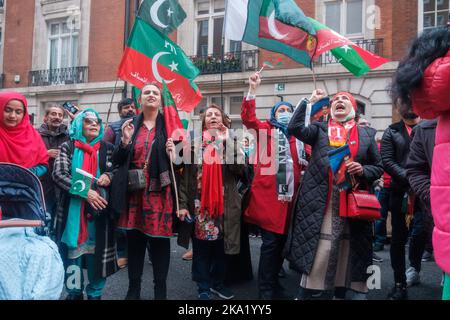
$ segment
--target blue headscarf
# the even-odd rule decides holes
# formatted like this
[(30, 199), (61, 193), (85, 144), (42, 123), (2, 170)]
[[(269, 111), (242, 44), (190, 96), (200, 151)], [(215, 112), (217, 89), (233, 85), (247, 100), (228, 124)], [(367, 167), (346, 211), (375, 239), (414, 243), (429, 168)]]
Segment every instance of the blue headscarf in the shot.
[(279, 102), (272, 107), (271, 114), (270, 123), (274, 126), (279, 129), (284, 133), (287, 138), (290, 138), (290, 135), (288, 134), (288, 130), (287, 126), (282, 124), (277, 121), (276, 117), (276, 113), (279, 107), (280, 108), (282, 106), (288, 106), (291, 110), (291, 112), (294, 112), (294, 108), (289, 102), (281, 101), (283, 102)]

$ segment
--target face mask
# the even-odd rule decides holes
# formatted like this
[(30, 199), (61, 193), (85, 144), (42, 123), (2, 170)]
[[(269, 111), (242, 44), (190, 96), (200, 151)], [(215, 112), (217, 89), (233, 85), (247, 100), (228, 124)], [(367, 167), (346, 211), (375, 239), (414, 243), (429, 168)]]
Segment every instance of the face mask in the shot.
[(281, 124), (287, 126), (289, 123), (292, 117), (292, 113), (286, 112), (284, 112), (280, 114), (279, 113), (277, 121)]

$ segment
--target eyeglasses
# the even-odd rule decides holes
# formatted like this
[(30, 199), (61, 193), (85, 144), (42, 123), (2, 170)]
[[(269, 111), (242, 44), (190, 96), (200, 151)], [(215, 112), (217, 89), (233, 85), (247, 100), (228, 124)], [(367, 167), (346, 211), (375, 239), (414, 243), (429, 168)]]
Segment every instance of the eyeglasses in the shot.
[(91, 124), (100, 125), (101, 121), (102, 120), (89, 118), (84, 118), (83, 121), (85, 123), (88, 125), (93, 125)]

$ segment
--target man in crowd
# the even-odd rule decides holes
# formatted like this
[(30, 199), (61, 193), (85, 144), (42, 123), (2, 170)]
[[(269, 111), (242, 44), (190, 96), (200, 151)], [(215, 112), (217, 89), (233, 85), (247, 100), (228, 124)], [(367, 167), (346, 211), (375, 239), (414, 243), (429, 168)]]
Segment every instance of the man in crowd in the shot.
[(409, 250), (409, 258), (411, 267), (406, 270), (405, 261), (405, 247), (408, 237), (407, 213), (413, 208), (414, 216), (416, 217), (421, 214), (421, 209), (417, 201), (413, 202), (414, 195), (410, 191), (410, 186), (406, 174), (406, 164), (409, 154), (412, 129), (421, 121), (417, 115), (410, 111), (408, 107), (397, 101), (397, 104), (402, 120), (389, 126), (384, 133), (382, 140), (380, 149), (385, 171), (392, 177), (391, 184), (390, 204), (389, 205), (392, 216), (392, 237), (390, 253), (392, 267), (394, 271), (395, 286), (387, 297), (391, 300), (403, 300), (407, 299), (407, 287), (419, 283), (420, 280), (419, 275), (423, 250), (421, 232), (416, 229), (412, 235)]
[(44, 122), (38, 130), (47, 148), (49, 157), (49, 170), (44, 176), (42, 182), (46, 204), (47, 212), (51, 213), (52, 221), (52, 227), (53, 225), (56, 206), (56, 193), (60, 191), (55, 185), (52, 178), (53, 165), (60, 152), (60, 146), (65, 142), (69, 140), (69, 137), (66, 125), (63, 122), (65, 111), (63, 107), (55, 104), (48, 107), (45, 110)]
[(121, 128), (123, 124), (126, 120), (131, 118), (135, 116), (137, 112), (136, 111), (136, 107), (133, 100), (129, 98), (126, 98), (121, 100), (118, 104), (118, 111), (120, 118), (120, 120), (109, 124), (108, 128), (105, 130), (105, 134), (103, 140), (111, 143), (116, 146), (120, 140), (120, 134)]

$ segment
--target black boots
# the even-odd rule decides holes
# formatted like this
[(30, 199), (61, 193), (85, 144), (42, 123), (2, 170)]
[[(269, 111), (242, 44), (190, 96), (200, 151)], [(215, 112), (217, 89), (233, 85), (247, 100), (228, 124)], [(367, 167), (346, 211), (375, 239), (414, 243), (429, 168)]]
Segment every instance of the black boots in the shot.
[(68, 294), (65, 300), (84, 300), (84, 298), (83, 294)]
[(391, 300), (406, 300), (408, 299), (407, 294), (406, 284), (396, 283), (394, 288), (391, 291), (388, 296), (388, 299)]
[(130, 279), (129, 282), (129, 286), (127, 294), (125, 298), (125, 300), (140, 300), (141, 286), (141, 279)]

